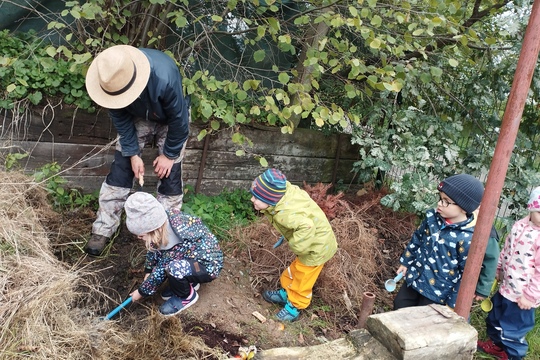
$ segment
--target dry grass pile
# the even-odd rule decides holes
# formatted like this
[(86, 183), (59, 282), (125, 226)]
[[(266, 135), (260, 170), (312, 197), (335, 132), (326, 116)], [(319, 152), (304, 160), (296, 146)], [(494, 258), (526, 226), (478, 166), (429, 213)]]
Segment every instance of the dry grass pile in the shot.
[[(177, 319), (166, 319), (152, 314), (136, 323), (141, 327), (137, 330), (120, 328), (118, 322), (101, 320), (96, 314), (102, 314), (106, 296), (98, 286), (97, 274), (76, 266), (71, 268), (57, 258), (52, 251), (49, 235), (56, 235), (43, 225), (61, 217), (50, 208), (44, 191), (27, 176), (15, 173), (0, 172), (0, 220), (2, 224), (0, 234), (0, 359), (123, 359), (154, 358), (207, 358), (213, 351), (207, 348), (197, 339), (183, 333)], [(150, 354), (149, 358), (142, 354)]]
[[(325, 266), (315, 286), (315, 295), (321, 298), (327, 305), (331, 305), (339, 317), (344, 316), (355, 317), (360, 307), (364, 292), (373, 292), (377, 294), (381, 291), (377, 278), (383, 261), (377, 238), (370, 229), (366, 228), (356, 212), (350, 211), (332, 220), (331, 223), (337, 238), (339, 248), (337, 253)], [(233, 238), (239, 240), (233, 249), (224, 245), (225, 251), (233, 254), (236, 258), (244, 260), (249, 268), (253, 287), (258, 290), (279, 287), (279, 278), (283, 270), (291, 263), (295, 256), (285, 244), (273, 250), (273, 245), (280, 235), (264, 218), (247, 227), (234, 230)]]
[[(373, 293), (376, 297), (376, 311), (383, 311), (392, 305), (392, 295), (384, 290), (384, 280), (395, 276), (395, 271), (399, 265), (398, 258), (415, 228), (415, 216), (408, 214), (397, 214), (379, 204), (385, 192), (370, 191), (362, 196), (349, 197), (326, 195), (329, 186), (316, 186), (305, 188), (322, 209), (332, 209), (330, 221), (337, 238), (339, 248), (337, 253), (325, 266), (314, 288), (314, 295), (331, 307), (338, 318), (358, 318), (365, 292)], [(273, 249), (273, 245), (280, 235), (264, 218), (247, 227), (233, 230), (232, 238), (238, 240), (233, 244), (224, 244), (224, 250), (239, 259), (243, 259), (249, 269), (253, 287), (259, 291), (266, 289), (280, 287), (279, 278), (283, 270), (291, 263), (295, 256), (286, 245)]]
[(362, 219), (361, 213), (350, 210), (331, 221), (339, 246), (338, 252), (325, 266), (320, 276), (317, 292), (326, 304), (333, 304), (344, 311), (347, 310), (353, 317), (357, 314), (361, 305), (364, 293), (370, 292), (376, 295), (382, 294), (380, 273), (384, 263), (383, 253), (375, 230), (366, 226)]

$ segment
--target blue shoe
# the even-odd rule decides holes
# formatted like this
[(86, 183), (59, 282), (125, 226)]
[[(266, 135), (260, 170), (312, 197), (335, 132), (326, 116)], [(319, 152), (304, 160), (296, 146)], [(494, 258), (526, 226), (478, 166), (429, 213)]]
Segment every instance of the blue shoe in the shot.
[(161, 305), (159, 309), (160, 313), (166, 316), (171, 316), (175, 315), (184, 310), (188, 308), (197, 302), (199, 296), (192, 286), (190, 295), (186, 299), (182, 299), (174, 295), (169, 298), (165, 303)]
[(269, 291), (264, 291), (262, 294), (263, 299), (268, 302), (276, 304), (285, 305), (287, 302), (288, 297), (286, 292), (284, 288), (279, 290)]
[[(161, 298), (164, 300), (169, 300), (174, 294), (169, 286), (168, 286), (162, 291), (161, 296)], [(191, 284), (194, 290), (196, 291), (200, 288), (200, 284), (198, 283), (193, 283)]]
[(289, 302), (287, 302), (285, 306), (278, 312), (276, 316), (280, 321), (287, 322), (292, 322), (298, 319), (300, 312), (300, 311)]

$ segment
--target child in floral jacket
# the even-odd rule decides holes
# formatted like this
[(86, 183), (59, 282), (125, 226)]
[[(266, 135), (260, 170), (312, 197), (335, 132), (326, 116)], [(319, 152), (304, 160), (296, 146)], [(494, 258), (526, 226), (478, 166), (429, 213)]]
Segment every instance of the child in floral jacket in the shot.
[(186, 309), (195, 303), (198, 299), (197, 289), (199, 284), (210, 282), (218, 276), (223, 266), (223, 254), (216, 238), (202, 222), (199, 218), (183, 213), (176, 209), (166, 211), (153, 195), (142, 192), (136, 192), (127, 199), (125, 206), (126, 216), (126, 225), (129, 231), (145, 242), (148, 251), (146, 256), (145, 269), (146, 274), (145, 279), (138, 289), (131, 294), (133, 301), (155, 294), (160, 286), (168, 279), (169, 287), (161, 295), (167, 301), (158, 309), (162, 314), (167, 316), (174, 315)]

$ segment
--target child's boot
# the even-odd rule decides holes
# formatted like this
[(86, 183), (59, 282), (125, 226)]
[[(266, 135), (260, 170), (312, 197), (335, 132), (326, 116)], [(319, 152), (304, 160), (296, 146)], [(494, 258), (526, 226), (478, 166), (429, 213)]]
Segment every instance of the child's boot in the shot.
[(269, 291), (264, 291), (262, 294), (263, 299), (268, 302), (276, 304), (285, 305), (287, 302), (288, 297), (286, 292), (284, 288), (279, 290)]
[(508, 356), (504, 349), (497, 345), (490, 339), (486, 340), (488, 341), (478, 341), (477, 344), (477, 349), (479, 352), (483, 352), (494, 356), (499, 360), (508, 360)]
[(291, 322), (297, 320), (299, 316), (300, 312), (297, 308), (292, 305), (288, 300), (283, 309), (282, 309), (277, 313), (276, 317), (281, 321), (287, 322)]

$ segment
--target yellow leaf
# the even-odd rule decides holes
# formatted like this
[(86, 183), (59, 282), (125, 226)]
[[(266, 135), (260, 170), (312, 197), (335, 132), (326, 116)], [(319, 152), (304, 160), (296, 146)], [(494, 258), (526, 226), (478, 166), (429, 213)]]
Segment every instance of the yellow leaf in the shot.
[(369, 46), (372, 48), (376, 49), (380, 48), (381, 44), (381, 40), (379, 39), (374, 39), (374, 40), (370, 42)]
[(453, 67), (457, 67), (459, 63), (457, 60), (452, 58), (453, 59), (449, 59), (448, 61), (449, 65)]

